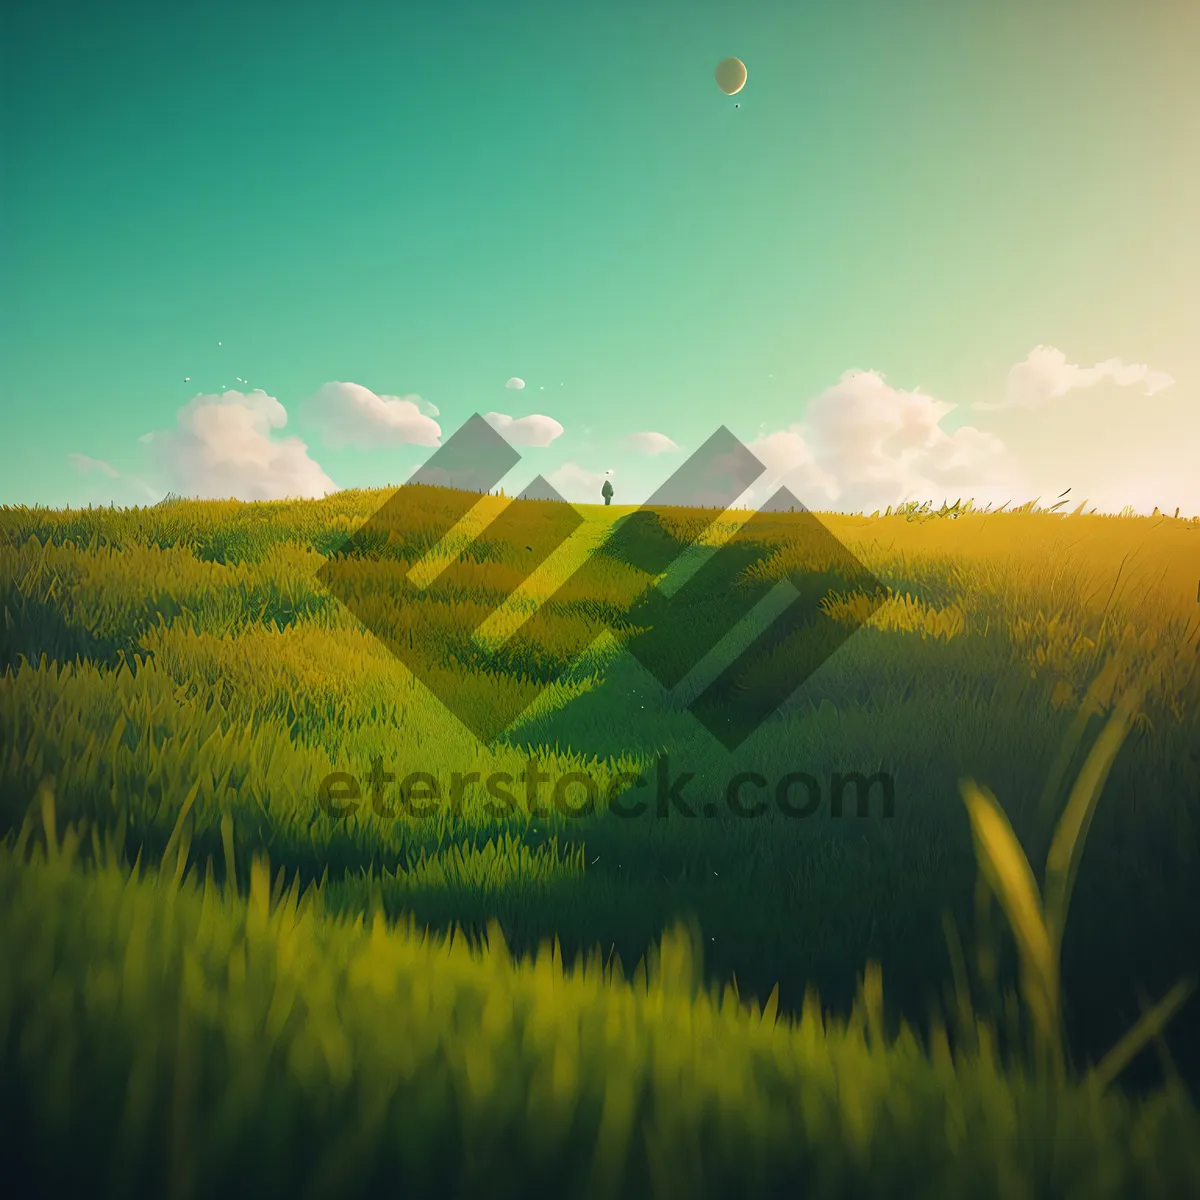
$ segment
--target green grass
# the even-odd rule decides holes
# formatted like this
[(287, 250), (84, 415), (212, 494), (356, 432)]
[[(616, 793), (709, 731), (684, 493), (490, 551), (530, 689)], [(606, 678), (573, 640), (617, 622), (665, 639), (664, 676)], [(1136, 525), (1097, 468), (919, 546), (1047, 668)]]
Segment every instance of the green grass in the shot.
[(1200, 1186), (1195, 1111), (1178, 1088), (1137, 1104), (1087, 1085), (1054, 1083), (1001, 1069), (985, 1037), (979, 1050), (954, 1056), (936, 1031), (929, 1053), (905, 1026), (889, 1037), (882, 1015), (882, 976), (868, 969), (849, 1017), (825, 1019), (812, 992), (798, 1021), (779, 1020), (774, 995), (764, 1009), (702, 984), (699, 938), (674, 929), (630, 977), (600, 955), (566, 966), (556, 945), (514, 963), (496, 926), (482, 949), (382, 921), (329, 914), (325, 889), (276, 878), (263, 858), (251, 864), (248, 893), (238, 894), (189, 868), (186, 836), (159, 869), (129, 871), (102, 837), (59, 826), (47, 791), (41, 828), (0, 851), (0, 934), (14, 969), (0, 983), (0, 1021), (8, 1052), (3, 1088), (8, 1170), (54, 1193), (351, 1197), (409, 1186), (446, 1195), (523, 1195), (539, 1185), (563, 1196), (713, 1195), (924, 1196), (1183, 1196)]
[[(1157, 1049), (1120, 1057), (1119, 1093), (1082, 1080), (1153, 1003), (1200, 969), (1200, 701), (1195, 596), (1200, 540), (1191, 522), (1041, 513), (821, 517), (888, 587), (891, 599), (732, 756), (619, 647), (638, 632), (640, 575), (612, 553), (586, 558), (629, 509), (585, 509), (580, 533), (527, 580), (506, 611), (538, 617), (498, 660), (486, 658), (469, 628), (526, 571), (508, 540), (456, 541), (456, 571), (387, 610), (397, 637), (411, 627), (422, 666), (494, 705), (557, 674), (570, 648), (611, 627), (505, 737), (486, 749), (322, 586), (316, 572), (379, 505), (382, 494), (344, 492), (320, 502), (250, 505), (179, 502), (149, 510), (0, 513), (0, 825), (4, 897), (3, 1102), (22, 1162), (45, 1174), (93, 1161), (91, 1178), (203, 1196), (219, 1189), (304, 1191), (325, 1182), (432, 1178), (449, 1191), (553, 1181), (560, 1194), (589, 1178), (630, 1195), (704, 1167), (713, 1194), (769, 1194), (775, 1185), (818, 1195), (1182, 1194), (1196, 1181), (1194, 1087), (1200, 1079), (1200, 1039), (1188, 1012), (1165, 1028)], [(962, 779), (972, 779), (998, 802), (1022, 856), (1042, 863), (1105, 724), (1134, 679), (1145, 689), (1086, 811), (1087, 852), (1071, 864), (1071, 922), (1054, 934), (1061, 1071), (1029, 1056), (1039, 1036), (1027, 952), (981, 887)], [(520, 773), (532, 755), (552, 778), (583, 771), (601, 789), (666, 752), (693, 809), (718, 805), (714, 819), (497, 810), (480, 784), (425, 817), (370, 810), (335, 821), (319, 805), (321, 781), (334, 772), (430, 772), (449, 790), (453, 774)], [(725, 783), (742, 770), (779, 778), (883, 770), (895, 779), (894, 814), (830, 815), (828, 791), (813, 818), (740, 820), (725, 806)], [(637, 963), (682, 921), (688, 985), (663, 994), (613, 976), (613, 962)], [(782, 518), (725, 588), (763, 589), (806, 560)], [(440, 489), (424, 489), (404, 528), (390, 527), (385, 552), (401, 568), (430, 554)], [(569, 983), (556, 963), (515, 968), (495, 953), (498, 935), (518, 958), (556, 940), (560, 959), (601, 961)], [(831, 583), (825, 612), (850, 619), (868, 598)], [(763, 660), (739, 684), (762, 687), (774, 666)], [(687, 527), (686, 514), (662, 522), (668, 543)], [(679, 653), (702, 613), (679, 618)], [(451, 929), (467, 954), (434, 948)], [(750, 1015), (768, 1000), (781, 1026)], [(817, 1022), (814, 993), (839, 1020)], [(638, 1114), (622, 1135), (621, 1104)], [(722, 1000), (733, 985), (749, 1009)]]

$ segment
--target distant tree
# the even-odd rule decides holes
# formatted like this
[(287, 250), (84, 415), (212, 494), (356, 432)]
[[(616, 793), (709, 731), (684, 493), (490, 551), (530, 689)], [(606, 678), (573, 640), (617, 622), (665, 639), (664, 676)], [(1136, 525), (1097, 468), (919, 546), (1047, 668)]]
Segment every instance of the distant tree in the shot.
[(602, 494), (606, 506), (610, 505), (613, 494), (613, 488), (610, 480), (605, 480), (602, 490)]

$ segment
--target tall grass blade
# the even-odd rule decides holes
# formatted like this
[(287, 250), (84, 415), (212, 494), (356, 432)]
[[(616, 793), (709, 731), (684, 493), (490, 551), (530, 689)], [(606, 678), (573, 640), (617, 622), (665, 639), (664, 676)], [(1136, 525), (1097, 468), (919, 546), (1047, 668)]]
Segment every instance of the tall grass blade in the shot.
[(1053, 761), (1039, 804), (1039, 811), (1047, 822), (1055, 817), (1064, 780), (1090, 722), (1094, 716), (1102, 716), (1108, 705), (1119, 671), (1119, 662), (1114, 658), (1109, 660), (1091, 683), (1077, 711)]
[(949, 955), (953, 981), (954, 1003), (958, 1023), (957, 1038), (972, 1049), (976, 1049), (976, 1022), (970, 995), (969, 979), (960, 936), (952, 914), (945, 910), (942, 915), (943, 929)]
[(223, 847), (226, 873), (225, 886), (229, 894), (236, 895), (237, 891), (236, 865), (234, 851), (234, 836), (233, 819), (231, 813), (225, 813), (222, 817), (220, 827), (221, 838)]
[(163, 854), (162, 862), (165, 870), (167, 863), (171, 861), (172, 855), (179, 846), (187, 819), (198, 795), (200, 787), (200, 781), (198, 777), (192, 785), (180, 808), (179, 813)]
[(52, 786), (48, 780), (42, 782), (38, 791), (38, 797), (47, 849), (48, 856), (52, 861), (58, 857), (59, 847), (56, 824), (55, 798)]
[(1195, 981), (1185, 980), (1178, 983), (1149, 1011), (1144, 1013), (1135, 1025), (1130, 1029), (1089, 1074), (1089, 1080), (1101, 1091), (1109, 1087), (1149, 1042), (1157, 1038), (1164, 1028), (1187, 1000), (1195, 989)]
[(1037, 885), (1027, 859), (1005, 814), (992, 792), (971, 780), (960, 780), (960, 791), (968, 810), (980, 869), (1004, 910), (1017, 942), (1021, 965), (1024, 998), (1044, 1049), (1054, 1050), (1060, 1046), (1058, 1022), (1059, 1010), (1058, 963), (1052, 951)]
[[(1168, 1087), (1176, 1091), (1186, 1091), (1186, 1085), (1160, 1029), (1154, 1033), (1153, 1040), (1162, 1075)], [(1152, 1006), (1144, 989), (1138, 988), (1138, 996), (1139, 1006), (1143, 1015), (1147, 1014)]]
[(1119, 751), (1132, 727), (1143, 693), (1141, 686), (1134, 686), (1122, 695), (1081, 769), (1056, 830), (1047, 858), (1045, 881), (1046, 916), (1052, 952), (1058, 960), (1070, 900), (1084, 845), (1097, 802)]

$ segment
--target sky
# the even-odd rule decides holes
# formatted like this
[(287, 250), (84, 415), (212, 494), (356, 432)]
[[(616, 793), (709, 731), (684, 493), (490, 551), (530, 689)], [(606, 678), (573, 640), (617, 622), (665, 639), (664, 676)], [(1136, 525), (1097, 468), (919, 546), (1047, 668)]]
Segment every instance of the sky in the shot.
[[(1200, 7), (1191, 0), (845, 0), (837, 4), (774, 0), (617, 0), (601, 5), (482, 0), (205, 0), (8, 0), (0, 17), (0, 397), (7, 433), (0, 455), (0, 505), (148, 504), (167, 494), (268, 499), (401, 484), (474, 412), (487, 417), (522, 454), (503, 486), (511, 496), (541, 473), (569, 500), (596, 503), (607, 471), (618, 503), (640, 504), (721, 425), (747, 443), (767, 469), (746, 504), (785, 484), (812, 510), (869, 511), (906, 500), (1051, 501), (1063, 492), (1102, 511), (1200, 508)], [(748, 83), (732, 98), (715, 86), (714, 66), (730, 54), (746, 62)]]

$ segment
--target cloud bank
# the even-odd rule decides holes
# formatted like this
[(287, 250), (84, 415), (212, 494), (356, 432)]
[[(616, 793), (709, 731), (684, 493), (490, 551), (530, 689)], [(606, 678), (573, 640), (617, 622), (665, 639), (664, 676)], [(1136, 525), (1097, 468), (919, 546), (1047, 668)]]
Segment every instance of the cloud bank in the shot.
[[(993, 414), (986, 428), (958, 422), (959, 408), (918, 390), (908, 391), (893, 386), (877, 371), (850, 371), (805, 406), (801, 420), (746, 443), (768, 470), (739, 502), (759, 506), (784, 484), (808, 507), (867, 512), (909, 500), (934, 501), (974, 498), (979, 506), (1036, 501), (1050, 505), (1069, 487), (1072, 507), (1083, 502), (1102, 512), (1117, 512), (1128, 505), (1137, 511), (1200, 512), (1200, 475), (1193, 460), (1200, 441), (1200, 409), (1167, 372), (1113, 358), (1085, 368), (1071, 362), (1055, 347), (1038, 346), (1010, 370), (1002, 400), (972, 405)], [(1091, 392), (1084, 408), (1055, 401), (1084, 388)]]
[(748, 442), (748, 447), (768, 469), (751, 490), (754, 503), (763, 503), (779, 486), (786, 486), (807, 506), (869, 511), (909, 499), (975, 497), (978, 503), (1003, 503), (1022, 478), (1017, 464), (999, 437), (969, 425), (949, 432), (941, 423), (955, 408), (922, 392), (893, 388), (878, 371), (851, 370), (810, 402), (802, 420)]
[[(1195, 447), (1200, 444), (1200, 405), (1165, 372), (1113, 358), (1089, 367), (1071, 364), (1059, 349), (1039, 345), (1011, 369), (1001, 401), (972, 406), (992, 413), (986, 428), (963, 422), (960, 409), (923, 391), (898, 388), (877, 371), (851, 370), (799, 409), (800, 419), (746, 441), (767, 471), (737, 503), (760, 507), (782, 485), (813, 509), (869, 512), (909, 500), (973, 499), (980, 505), (1053, 500), (1070, 486), (1072, 498), (1111, 513), (1131, 504), (1138, 510), (1200, 512), (1200, 473), (1195, 470)], [(285, 435), (289, 415), (281, 403), (261, 389), (197, 395), (177, 412), (175, 427), (142, 436), (151, 468), (144, 478), (120, 471), (105, 459), (82, 454), (67, 455), (90, 501), (124, 503), (160, 498), (167, 490), (194, 496), (258, 500), (321, 496), (338, 489), (299, 437)], [(331, 446), (441, 445), (437, 409), (419, 396), (380, 396), (354, 383), (332, 382), (319, 389), (304, 410)], [(565, 432), (561, 423), (543, 413), (520, 417), (489, 411), (484, 418), (514, 446), (547, 448)], [(573, 502), (597, 504), (607, 472), (571, 460), (547, 475), (553, 487)], [(625, 476), (623, 503), (638, 503), (671, 472), (645, 460)], [(645, 429), (623, 438), (625, 449), (642, 460), (681, 450), (671, 438)], [(1062, 396), (1089, 389), (1086, 405), (1056, 403)]]

